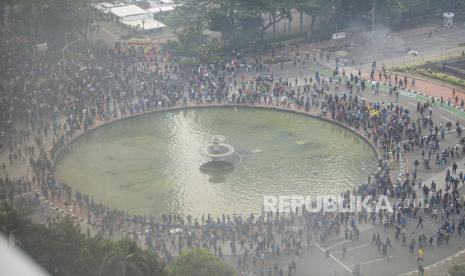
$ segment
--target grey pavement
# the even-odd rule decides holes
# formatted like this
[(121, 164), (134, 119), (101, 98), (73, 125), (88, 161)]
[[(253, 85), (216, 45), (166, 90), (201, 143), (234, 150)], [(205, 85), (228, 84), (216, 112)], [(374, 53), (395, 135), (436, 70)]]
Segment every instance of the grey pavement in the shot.
[[(362, 232), (358, 241), (347, 241), (342, 238), (334, 238), (324, 243), (320, 243), (316, 238), (310, 247), (302, 250), (299, 257), (292, 253), (275, 260), (267, 260), (264, 264), (268, 267), (276, 261), (283, 265), (295, 261), (297, 265), (297, 275), (351, 275), (355, 265), (360, 264), (362, 275), (395, 275), (417, 270), (416, 253), (411, 255), (406, 247), (402, 247), (399, 241), (394, 241), (394, 230), (390, 229), (386, 234), (381, 225), (360, 225)], [(423, 265), (428, 268), (465, 248), (465, 239), (453, 234), (450, 245), (432, 249), (426, 248), (425, 258)], [(316, 69), (322, 72), (329, 70), (316, 65), (308, 66), (286, 64), (283, 70), (279, 70), (278, 66), (273, 66), (274, 75), (286, 78), (299, 78), (299, 83), (303, 84), (303, 77), (313, 74)], [(411, 218), (408, 222), (408, 233), (414, 232), (418, 234), (425, 233), (428, 237), (435, 234), (441, 219), (435, 220), (425, 215), (424, 228), (416, 228), (416, 220)], [(444, 181), (445, 168), (433, 166), (432, 170), (425, 170), (419, 167), (419, 178), (423, 179), (428, 184), (433, 180), (441, 186)], [(390, 237), (393, 247), (388, 249), (388, 258), (384, 258), (371, 243), (371, 236), (378, 231), (381, 235), (381, 240), (385, 240), (386, 235)], [(465, 121), (462, 117), (458, 117), (440, 108), (434, 108), (433, 114), (435, 123), (448, 120), (459, 120), (463, 126)], [(367, 89), (362, 96), (370, 100), (388, 103), (396, 101), (394, 97), (389, 97), (385, 91), (381, 91), (380, 95), (375, 95), (371, 89)], [(412, 115), (415, 119), (417, 98), (401, 96), (398, 102), (403, 106), (411, 107)], [(48, 216), (54, 215), (53, 211), (48, 210), (46, 205), (41, 209), (36, 211), (35, 218), (39, 221)], [(9, 175), (21, 177), (24, 172), (24, 165), (19, 166), (8, 166)], [(440, 147), (456, 145), (457, 141), (456, 133), (449, 133)], [(459, 36), (455, 32), (459, 32), (460, 36), (465, 38), (465, 33), (462, 29), (453, 30), (447, 33), (435, 35), (443, 35), (443, 39), (448, 40), (448, 36)], [(408, 165), (412, 168), (413, 159), (418, 158), (419, 150), (407, 154)], [(342, 257), (341, 250), (343, 243), (347, 246), (348, 252), (345, 258)], [(464, 158), (457, 161), (460, 170), (465, 171)], [(412, 40), (420, 44), (425, 42), (424, 38), (420, 37)], [(236, 264), (236, 257), (226, 257), (234, 264)], [(5, 152), (0, 155), (1, 160), (7, 160)], [(437, 45), (442, 44), (441, 37), (437, 37)], [(427, 50), (435, 51), (435, 43)], [(327, 258), (325, 252), (329, 248), (330, 253)], [(256, 75), (254, 71), (248, 75)], [(400, 52), (392, 56), (400, 55)], [(451, 45), (456, 42), (450, 42)]]
[(370, 63), (373, 61), (385, 61), (388, 65), (392, 64), (392, 60), (401, 57), (405, 58), (407, 57), (412, 58), (407, 55), (407, 49), (418, 51), (420, 57), (430, 54), (436, 51), (458, 48), (458, 44), (464, 40), (465, 34), (465, 30), (461, 25), (460, 27), (444, 30), (434, 30), (432, 27), (432, 37), (429, 39), (429, 32), (424, 30), (423, 30), (418, 33), (413, 33), (409, 32), (404, 34), (394, 35), (387, 37), (382, 32), (379, 36), (375, 36), (375, 41), (373, 44), (362, 47), (354, 47), (353, 52), (357, 63)]
[[(298, 258), (294, 254), (275, 261), (281, 264), (289, 264), (293, 259), (297, 265), (297, 275), (351, 275), (355, 265), (360, 264), (362, 275), (396, 275), (414, 271), (409, 275), (417, 275), (416, 271), (418, 266), (416, 249), (413, 255), (409, 254), (408, 247), (402, 247), (400, 241), (394, 241), (394, 228), (385, 233), (384, 228), (379, 225), (368, 227), (361, 225), (361, 231), (360, 240), (355, 242), (346, 242), (341, 238), (324, 244), (314, 243), (310, 248), (306, 248)], [(436, 267), (439, 262), (446, 264), (449, 258), (465, 248), (465, 238), (453, 234), (451, 244), (432, 249), (426, 248), (424, 261), (422, 265), (427, 268), (425, 273), (428, 273), (428, 269)], [(433, 165), (430, 170), (426, 170), (421, 165), (417, 167), (418, 178), (429, 186), (433, 179), (439, 187), (444, 186), (445, 172), (455, 161), (459, 166), (458, 172), (465, 171), (465, 159), (461, 155), (459, 159), (449, 160), (446, 167)], [(303, 84), (303, 77), (314, 73), (318, 66), (311, 69), (307, 66), (286, 64), (283, 70), (275, 68), (274, 74), (291, 80), (297, 76), (299, 84)], [(422, 214), (425, 220), (424, 227), (420, 229), (416, 228), (416, 218), (408, 221), (407, 233), (415, 232), (419, 235), (423, 233), (428, 237), (435, 236), (438, 228), (443, 221), (440, 217), (436, 220)], [(389, 236), (394, 248), (388, 248), (388, 257), (383, 257), (371, 243), (372, 234), (380, 232), (382, 241)], [(433, 122), (437, 123), (458, 120), (463, 126), (465, 121), (462, 117), (458, 117), (439, 107), (433, 107)], [(387, 103), (395, 102), (395, 97), (390, 95), (385, 91), (381, 91), (379, 95), (375, 95), (371, 89), (367, 89), (361, 96), (369, 100)], [(416, 109), (417, 99), (411, 97), (399, 96), (399, 105), (410, 108), (413, 120), (418, 117)], [(441, 142), (441, 149), (455, 146), (458, 141), (456, 133), (452, 131), (446, 135), (445, 140)], [(410, 173), (413, 168), (414, 159), (419, 159), (421, 150), (417, 149), (406, 154)], [(341, 249), (342, 243), (346, 243), (348, 250), (346, 258), (342, 258)], [(324, 251), (328, 248), (333, 252), (327, 259)], [(270, 267), (274, 261), (264, 264)], [(320, 68), (321, 72), (328, 69)], [(426, 130), (422, 134), (427, 135)], [(463, 187), (459, 190), (463, 193)]]

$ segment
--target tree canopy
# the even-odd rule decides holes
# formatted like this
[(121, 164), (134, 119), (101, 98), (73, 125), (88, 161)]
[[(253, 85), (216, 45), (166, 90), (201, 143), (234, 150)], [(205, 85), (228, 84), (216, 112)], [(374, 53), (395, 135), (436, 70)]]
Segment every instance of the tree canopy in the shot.
[(197, 248), (189, 251), (185, 251), (166, 267), (164, 271), (167, 276), (232, 276), (236, 275), (234, 268), (219, 258), (213, 255), (212, 253), (205, 249)]
[(74, 34), (79, 34), (83, 39), (87, 39), (87, 33), (92, 28), (97, 16), (97, 11), (91, 7), (93, 0), (7, 0), (0, 5), (9, 5), (15, 7), (16, 14), (13, 17), (13, 22), (18, 32), (34, 38), (38, 42), (46, 41), (53, 46), (57, 44), (64, 44)]
[(312, 31), (315, 20), (322, 19), (331, 22), (341, 22), (348, 26), (352, 22), (370, 22), (374, 3), (376, 2), (376, 21), (397, 27), (401, 25), (408, 27), (409, 20), (413, 20), (417, 17), (435, 17), (438, 10), (457, 12), (465, 10), (465, 2), (457, 0), (388, 0), (384, 1), (364, 0), (231, 0), (178, 0), (180, 14), (184, 14), (188, 21), (184, 20), (183, 24), (179, 24), (177, 28), (187, 28), (192, 35), (194, 29), (198, 32), (203, 29), (207, 29), (221, 33), (221, 37), (225, 46), (246, 45), (252, 43), (263, 42), (264, 32), (271, 28), (275, 31), (276, 24), (284, 20), (293, 21), (293, 13), (298, 12), (312, 16), (312, 22), (310, 30), (300, 30), (305, 32)]
[(106, 239), (98, 235), (93, 237), (81, 233), (79, 226), (68, 217), (57, 223), (52, 223), (48, 226), (32, 223), (28, 216), (28, 211), (18, 210), (6, 204), (1, 204), (0, 209), (0, 233), (16, 241), (16, 244), (52, 275), (69, 276), (78, 276), (82, 275), (91, 276), (111, 275), (116, 276), (156, 276), (160, 275), (173, 276), (233, 276), (237, 273), (232, 266), (215, 256), (206, 249), (198, 248), (186, 251), (176, 258), (164, 268), (156, 255), (150, 251), (142, 249), (133, 240), (123, 239), (117, 241)]
[(262, 39), (265, 31), (281, 21), (285, 19), (291, 19), (292, 9), (296, 8), (298, 3), (304, 7), (303, 3), (308, 3), (304, 6), (309, 7), (316, 4), (320, 0), (267, 0), (269, 1), (261, 0), (178, 0), (179, 7), (178, 9), (187, 13), (196, 15), (196, 22), (203, 22), (197, 26), (221, 33), (222, 39), (226, 46), (244, 45), (250, 42), (254, 42), (257, 38)]
[(52, 275), (69, 276), (87, 275), (92, 276), (110, 275), (119, 276), (142, 276), (161, 275), (163, 267), (154, 253), (142, 249), (132, 240), (124, 239), (116, 241), (105, 239), (100, 236), (90, 237), (81, 233), (79, 226), (68, 217), (59, 222), (47, 226), (39, 224), (33, 224), (25, 211), (15, 209), (8, 205), (1, 205), (0, 210), (0, 232), (9, 238), (13, 235), (17, 245)]

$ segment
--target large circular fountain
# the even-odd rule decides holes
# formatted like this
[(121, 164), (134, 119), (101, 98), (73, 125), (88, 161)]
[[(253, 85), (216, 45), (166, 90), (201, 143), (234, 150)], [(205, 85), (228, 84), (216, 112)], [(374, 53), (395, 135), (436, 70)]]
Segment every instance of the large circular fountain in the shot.
[[(241, 108), (204, 108), (178, 111), (154, 113), (112, 123), (90, 132), (71, 143), (56, 161), (56, 174), (75, 189), (90, 195), (97, 202), (134, 213), (158, 216), (162, 213), (179, 212), (196, 216), (209, 213), (213, 215), (260, 212), (263, 195), (305, 195), (338, 194), (366, 182), (368, 175), (376, 170), (376, 154), (368, 143), (350, 131), (331, 123), (299, 114), (261, 109)], [(203, 170), (202, 166), (213, 161), (226, 162), (217, 170)]]

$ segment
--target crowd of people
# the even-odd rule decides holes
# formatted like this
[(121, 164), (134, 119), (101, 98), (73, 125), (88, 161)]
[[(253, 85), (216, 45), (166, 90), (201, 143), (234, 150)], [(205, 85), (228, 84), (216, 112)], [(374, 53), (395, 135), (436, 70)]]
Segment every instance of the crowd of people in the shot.
[[(294, 275), (297, 269), (296, 260), (281, 262), (280, 256), (302, 256), (304, 249), (315, 241), (322, 242), (342, 237), (356, 242), (360, 236), (359, 224), (382, 224), (386, 233), (383, 239), (379, 233), (373, 236), (373, 243), (384, 257), (392, 246), (408, 246), (411, 253), (418, 249), (418, 262), (422, 263), (425, 249), (446, 244), (455, 233), (461, 235), (465, 226), (465, 219), (460, 215), (461, 203), (459, 199), (458, 185), (463, 182), (463, 173), (456, 170), (448, 174), (443, 187), (433, 183), (424, 183), (416, 176), (421, 161), (426, 170), (443, 166), (464, 155), (463, 149), (442, 144), (446, 131), (453, 127), (442, 123), (436, 125), (433, 120), (433, 102), (419, 103), (415, 114), (398, 104), (398, 90), (403, 89), (408, 81), (394, 80), (388, 101), (369, 101), (363, 97), (368, 93), (379, 93), (379, 84), (373, 85), (371, 91), (361, 72), (349, 73), (336, 67), (331, 76), (322, 76), (319, 72), (293, 79), (285, 79), (261, 62), (262, 58), (240, 59), (245, 66), (228, 62), (194, 66), (181, 64), (174, 59), (164, 59), (160, 62), (143, 60), (139, 57), (110, 52), (103, 56), (79, 55), (65, 63), (28, 47), (28, 41), (9, 33), (5, 28), (0, 45), (2, 60), (0, 72), (8, 81), (0, 95), (0, 152), (8, 158), (1, 166), (2, 199), (26, 206), (40, 206), (42, 196), (85, 218), (88, 234), (100, 233), (111, 238), (130, 237), (158, 253), (160, 257), (167, 261), (187, 248), (196, 247), (209, 248), (216, 256), (235, 260), (239, 271), (261, 275)], [(377, 171), (363, 184), (356, 189), (344, 192), (345, 204), (350, 204), (350, 194), (362, 197), (386, 195), (394, 202), (394, 213), (311, 213), (302, 207), (289, 214), (269, 213), (245, 215), (224, 215), (215, 219), (207, 214), (200, 217), (193, 217), (187, 214), (163, 214), (158, 218), (143, 216), (105, 206), (89, 195), (75, 190), (54, 175), (54, 161), (58, 153), (70, 139), (100, 124), (144, 112), (175, 106), (183, 106), (209, 103), (270, 105), (310, 112), (337, 121), (365, 134), (381, 153)], [(408, 234), (408, 220), (418, 220), (417, 226), (421, 229), (425, 216), (442, 221), (436, 236)], [(404, 158), (407, 153), (417, 158), (411, 171), (394, 176), (390, 164)], [(10, 167), (27, 165), (31, 168), (29, 176), (21, 179), (12, 179), (7, 175)], [(303, 66), (305, 58), (294, 61), (294, 66)], [(49, 216), (46, 223), (54, 223), (56, 217)], [(455, 128), (460, 137), (461, 127), (457, 121)], [(422, 204), (413, 204), (423, 194)], [(391, 243), (389, 233), (394, 234), (396, 242)], [(380, 77), (390, 79), (382, 69)], [(29, 201), (25, 199), (24, 194), (32, 195)], [(371, 73), (372, 81), (376, 73), (374, 68)], [(348, 252), (343, 248), (343, 257)]]

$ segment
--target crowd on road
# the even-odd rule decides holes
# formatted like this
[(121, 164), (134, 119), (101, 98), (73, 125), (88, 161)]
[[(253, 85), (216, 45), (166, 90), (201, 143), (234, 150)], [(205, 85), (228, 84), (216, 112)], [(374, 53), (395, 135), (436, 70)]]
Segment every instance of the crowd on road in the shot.
[[(7, 157), (0, 167), (2, 199), (30, 206), (41, 204), (42, 197), (77, 213), (85, 218), (88, 234), (99, 233), (111, 238), (130, 237), (155, 251), (167, 261), (187, 248), (198, 246), (208, 248), (218, 256), (235, 260), (240, 271), (252, 270), (258, 275), (294, 275), (297, 269), (295, 259), (282, 264), (280, 256), (301, 256), (304, 249), (316, 241), (322, 244), (331, 239), (343, 238), (356, 241), (360, 236), (359, 226), (364, 224), (383, 225), (386, 232), (394, 234), (396, 242), (391, 242), (387, 233), (383, 239), (379, 233), (373, 236), (373, 242), (384, 257), (392, 246), (408, 246), (411, 253), (417, 250), (420, 264), (426, 249), (448, 244), (453, 235), (461, 235), (465, 226), (465, 220), (460, 214), (461, 206), (458, 189), (464, 178), (457, 168), (448, 174), (443, 185), (423, 183), (416, 175), (420, 160), (426, 170), (446, 165), (463, 156), (463, 148), (443, 145), (445, 133), (453, 126), (434, 123), (431, 103), (418, 104), (417, 110), (413, 112), (399, 105), (395, 93), (404, 86), (396, 80), (389, 101), (369, 101), (363, 97), (368, 93), (380, 93), (376, 83), (370, 90), (360, 71), (356, 74), (335, 68), (332, 76), (323, 76), (318, 72), (294, 80), (281, 77), (257, 58), (248, 62), (242, 58), (240, 63), (229, 62), (195, 66), (178, 63), (175, 59), (167, 60), (163, 65), (145, 61), (135, 56), (122, 56), (110, 51), (106, 56), (78, 55), (64, 64), (46, 54), (38, 53), (27, 47), (28, 42), (3, 30), (0, 51), (2, 55), (1, 73), (8, 81), (0, 95), (0, 153)], [(378, 169), (365, 183), (352, 191), (344, 192), (345, 204), (350, 204), (350, 194), (362, 197), (386, 195), (395, 202), (393, 213), (311, 213), (302, 208), (288, 214), (266, 213), (251, 215), (224, 215), (215, 219), (208, 214), (198, 217), (183, 214), (163, 214), (158, 218), (132, 214), (103, 205), (91, 196), (77, 191), (55, 176), (53, 162), (59, 151), (70, 139), (100, 124), (140, 113), (168, 107), (211, 103), (271, 105), (314, 113), (342, 123), (364, 134), (381, 152)], [(409, 233), (409, 221), (415, 220), (421, 229), (425, 217), (442, 221), (436, 236)], [(400, 163), (407, 153), (421, 152), (411, 171), (393, 175), (392, 162)], [(30, 175), (21, 179), (10, 179), (7, 172), (11, 166), (30, 166)], [(458, 120), (454, 127), (460, 137), (461, 127)], [(302, 66), (303, 60), (298, 59), (292, 66)], [(422, 195), (422, 205), (412, 203)], [(31, 202), (24, 199), (24, 194), (32, 194)], [(49, 217), (46, 223), (54, 223), (56, 217)]]

